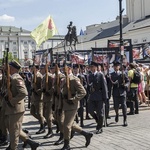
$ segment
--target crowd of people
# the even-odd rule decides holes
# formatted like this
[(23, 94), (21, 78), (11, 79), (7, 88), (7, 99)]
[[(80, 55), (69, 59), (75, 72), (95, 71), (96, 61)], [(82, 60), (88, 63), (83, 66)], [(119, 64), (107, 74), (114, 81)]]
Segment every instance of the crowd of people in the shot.
[[(6, 83), (8, 83), (8, 79), (4, 82), (5, 71), (1, 68), (0, 84), (1, 88), (0, 111), (0, 122), (4, 122), (0, 126), (0, 146), (8, 145), (8, 134), (10, 143), (6, 150), (17, 150), (19, 138), (24, 142), (24, 148), (28, 143), (32, 150), (36, 150), (40, 143), (34, 142), (22, 127), (23, 118), (25, 111), (25, 97), (28, 96), (28, 109), (30, 109), (30, 114), (38, 120), (40, 126), (36, 134), (41, 134), (46, 132), (46, 127), (48, 128), (48, 132), (44, 135), (43, 139), (51, 138), (55, 135), (53, 131), (54, 130), (53, 126), (56, 126), (56, 133), (59, 133), (59, 139), (53, 144), (56, 145), (64, 144), (63, 145), (61, 150), (70, 150), (70, 141), (74, 136), (76, 131), (77, 132), (85, 137), (85, 144), (86, 148), (90, 143), (94, 133), (87, 132), (83, 129), (84, 125), (84, 119), (90, 119), (91, 117), (95, 120), (96, 128), (96, 134), (102, 134), (104, 122), (107, 126), (107, 119), (109, 119), (110, 100), (112, 97), (115, 114), (115, 122), (119, 122), (119, 109), (122, 108), (123, 120), (123, 126), (128, 126), (127, 115), (132, 115), (139, 114), (139, 105), (146, 103), (149, 98), (150, 70), (149, 66), (141, 64), (131, 63), (127, 66), (122, 65), (120, 61), (113, 61), (113, 72), (109, 73), (109, 66), (91, 61), (91, 63), (87, 66), (79, 64), (73, 64), (67, 60), (62, 66), (58, 63), (52, 63), (49, 67), (47, 64), (37, 65), (35, 64), (21, 68), (21, 66), (18, 62), (13, 60), (13, 61), (9, 63), (10, 71), (10, 90), (7, 89)], [(135, 77), (138, 73), (140, 77), (140, 81), (136, 81)], [(127, 107), (129, 107), (129, 111), (127, 114)]]

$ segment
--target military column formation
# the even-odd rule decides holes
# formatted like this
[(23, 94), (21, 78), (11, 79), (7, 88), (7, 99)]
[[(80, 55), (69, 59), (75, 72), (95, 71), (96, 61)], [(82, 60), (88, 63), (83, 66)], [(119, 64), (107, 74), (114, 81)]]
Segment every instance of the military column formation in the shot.
[[(44, 139), (51, 138), (55, 135), (53, 131), (53, 126), (56, 125), (57, 129), (56, 133), (59, 133), (59, 139), (53, 143), (56, 145), (65, 144), (62, 146), (62, 150), (70, 150), (70, 141), (74, 136), (76, 131), (77, 132), (85, 137), (85, 144), (86, 148), (90, 143), (94, 133), (83, 131), (84, 123), (84, 119), (89, 119), (89, 117), (94, 117), (96, 124), (96, 134), (101, 134), (103, 131), (103, 125), (109, 115), (109, 110), (104, 109), (106, 108), (109, 109), (108, 102), (110, 97), (110, 93), (108, 91), (108, 85), (105, 77), (106, 75), (103, 70), (101, 70), (99, 66), (102, 65), (92, 61), (89, 66), (85, 66), (80, 64), (73, 64), (67, 60), (64, 64), (57, 63), (53, 63), (50, 65), (46, 64), (42, 64), (41, 66), (35, 64), (31, 65), (29, 73), (32, 74), (31, 79), (32, 79), (31, 84), (32, 89), (31, 100), (30, 113), (39, 121), (40, 127), (36, 134), (42, 134), (46, 132), (46, 125), (49, 131), (43, 136)], [(25, 111), (25, 103), (24, 105), (25, 98), (28, 94), (23, 78), (19, 74), (19, 70), (21, 69), (21, 65), (17, 61), (13, 61), (9, 63), (10, 70), (9, 74), (10, 80), (10, 91), (6, 90), (1, 84), (1, 95), (3, 94), (0, 107), (0, 115), (2, 122), (6, 122), (0, 127), (1, 135), (1, 139), (0, 144), (4, 145), (8, 144), (8, 134), (10, 137), (10, 144), (6, 150), (16, 150), (18, 145), (19, 137), (25, 144), (29, 144), (33, 150), (34, 150), (40, 145), (29, 138), (30, 137), (23, 132), (21, 128), (23, 120), (23, 116)], [(114, 106), (116, 114), (115, 121), (118, 122), (119, 120), (119, 115), (118, 111), (120, 102), (122, 104), (122, 108), (124, 120), (123, 125), (127, 127), (127, 124), (126, 90), (129, 83), (129, 79), (126, 75), (123, 81), (122, 72), (119, 71), (119, 63), (114, 61), (114, 73), (110, 74), (111, 75), (107, 74), (107, 77), (111, 83), (113, 90), (113, 94)], [(79, 125), (76, 121), (77, 117), (80, 122)], [(87, 72), (86, 67), (89, 67)], [(119, 88), (119, 91), (114, 89)], [(7, 75), (3, 74), (2, 77)], [(7, 97), (7, 101), (5, 100)]]

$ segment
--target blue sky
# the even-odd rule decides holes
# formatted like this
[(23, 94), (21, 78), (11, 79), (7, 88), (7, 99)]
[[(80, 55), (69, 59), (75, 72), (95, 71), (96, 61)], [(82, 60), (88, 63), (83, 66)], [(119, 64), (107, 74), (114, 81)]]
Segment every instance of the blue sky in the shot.
[[(81, 27), (84, 31), (88, 25), (96, 24), (100, 24), (101, 22), (105, 22), (115, 20), (116, 16), (119, 15), (119, 0), (0, 0), (0, 25), (4, 25), (11, 26), (21, 27), (24, 29), (31, 31), (35, 28), (44, 20), (50, 15), (52, 16), (55, 23), (57, 27), (59, 34), (62, 35), (67, 33), (67, 28), (66, 28), (70, 21), (73, 21), (73, 26), (74, 24), (77, 28), (78, 35), (79, 33), (81, 29)], [(122, 4), (124, 9), (126, 10), (126, 0), (122, 0)], [(124, 14), (126, 14), (126, 11), (124, 11)]]

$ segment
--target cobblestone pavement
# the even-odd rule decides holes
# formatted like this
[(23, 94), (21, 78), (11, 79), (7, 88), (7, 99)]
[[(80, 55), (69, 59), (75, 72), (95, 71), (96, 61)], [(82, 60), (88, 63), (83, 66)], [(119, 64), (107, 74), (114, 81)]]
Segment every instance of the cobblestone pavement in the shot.
[[(83, 129), (90, 132), (93, 132), (94, 134), (92, 138), (91, 143), (87, 148), (83, 145), (85, 145), (85, 138), (77, 133), (70, 142), (71, 149), (78, 150), (85, 150), (83, 149), (92, 150), (150, 150), (150, 107), (144, 106), (140, 106), (140, 113), (135, 115), (128, 116), (127, 121), (128, 119), (128, 127), (123, 127), (123, 119), (121, 109), (120, 112), (119, 122), (115, 124), (115, 121), (114, 110), (111, 110), (110, 113), (111, 119), (108, 119), (108, 122), (109, 126), (103, 128), (103, 133), (101, 134), (95, 134), (96, 129), (96, 125), (93, 119), (88, 120), (84, 120), (85, 127)], [(55, 125), (53, 128), (55, 135), (55, 136), (49, 139), (43, 139), (43, 137), (46, 133), (40, 135), (36, 135), (35, 132), (39, 129), (39, 125), (37, 121), (29, 114), (29, 110), (27, 108), (26, 111), (24, 119), (23, 128), (27, 129), (30, 133), (33, 139), (34, 140), (40, 143), (40, 146), (36, 149), (39, 150), (56, 150), (61, 149), (63, 145), (55, 146), (53, 144), (58, 138), (59, 137), (56, 133)], [(21, 141), (19, 144), (19, 150), (23, 150)], [(27, 146), (26, 150), (30, 150), (29, 146)], [(5, 149), (5, 147), (0, 147), (0, 149)]]

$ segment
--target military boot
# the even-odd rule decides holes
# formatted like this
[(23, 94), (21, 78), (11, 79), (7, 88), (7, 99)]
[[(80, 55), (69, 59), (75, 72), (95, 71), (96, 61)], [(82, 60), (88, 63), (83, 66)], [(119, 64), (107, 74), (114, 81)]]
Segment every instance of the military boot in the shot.
[(27, 138), (26, 143), (30, 145), (31, 149), (32, 150), (36, 150), (39, 145), (40, 144), (30, 139), (28, 139)]
[(100, 116), (98, 119), (96, 130), (97, 130), (96, 133), (97, 134), (99, 134), (103, 132), (103, 128), (102, 130), (103, 124), (103, 116)]
[(41, 123), (39, 131), (36, 132), (36, 134), (41, 134), (45, 132), (45, 126), (46, 125), (42, 124)]
[(59, 145), (63, 143), (64, 142), (63, 137), (63, 133), (60, 133), (60, 137), (59, 138), (54, 144), (55, 145)]
[(1, 136), (0, 142), (0, 146), (4, 146), (8, 145), (8, 143), (7, 136), (3, 136), (5, 135)]
[(115, 118), (115, 122), (118, 122), (119, 120), (119, 114), (116, 114)]
[(62, 149), (60, 150), (70, 150), (69, 140), (64, 140), (64, 145)]
[(127, 121), (127, 116), (125, 116), (127, 115), (123, 116), (123, 125), (124, 127), (128, 126)]
[(44, 139), (53, 137), (53, 135), (52, 128), (48, 128), (48, 132), (47, 135), (44, 136)]
[(93, 134), (89, 132), (81, 131), (81, 133), (80, 134), (84, 136), (86, 140), (86, 143), (85, 145), (87, 148), (90, 143), (91, 139), (93, 135)]

